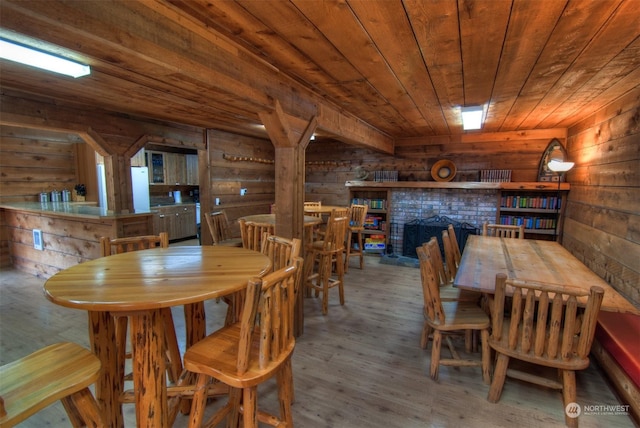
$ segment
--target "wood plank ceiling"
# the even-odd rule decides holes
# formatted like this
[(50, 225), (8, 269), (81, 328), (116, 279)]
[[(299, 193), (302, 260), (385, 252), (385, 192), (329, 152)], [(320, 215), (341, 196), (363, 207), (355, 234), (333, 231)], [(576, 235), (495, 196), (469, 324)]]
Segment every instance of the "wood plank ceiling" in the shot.
[(507, 131), (568, 127), (640, 84), (640, 15), (637, 0), (380, 0), (176, 1), (25, 1), (3, 0), (0, 4), (0, 36), (41, 41), (41, 46), (54, 46), (63, 55), (88, 62), (93, 70), (90, 77), (75, 79), (61, 77), (0, 60), (1, 91), (14, 90), (42, 95), (61, 103), (85, 105), (140, 116), (255, 135), (259, 112), (271, 109), (276, 98), (289, 114), (308, 119), (324, 104), (394, 140), (411, 137), (462, 133), (459, 106), (488, 104), (484, 131)]

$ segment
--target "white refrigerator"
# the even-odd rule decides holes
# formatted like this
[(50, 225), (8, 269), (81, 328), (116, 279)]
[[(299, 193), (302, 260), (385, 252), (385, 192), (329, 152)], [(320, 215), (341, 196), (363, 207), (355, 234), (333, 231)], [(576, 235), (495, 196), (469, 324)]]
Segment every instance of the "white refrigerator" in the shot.
[(148, 173), (148, 167), (132, 167), (131, 170), (133, 202), (133, 207), (135, 212), (143, 212), (151, 210), (150, 209), (149, 180)]

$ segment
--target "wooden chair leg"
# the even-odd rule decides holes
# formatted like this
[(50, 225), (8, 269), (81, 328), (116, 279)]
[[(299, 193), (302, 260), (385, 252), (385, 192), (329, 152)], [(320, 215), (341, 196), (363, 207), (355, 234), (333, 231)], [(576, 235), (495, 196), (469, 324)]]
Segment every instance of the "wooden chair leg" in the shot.
[(483, 382), (488, 385), (491, 383), (490, 371), (491, 363), (491, 349), (489, 345), (489, 333), (488, 329), (483, 329), (485, 330), (481, 330), (481, 348), (482, 370)]
[(346, 255), (345, 259), (344, 268), (345, 274), (346, 272), (347, 274), (349, 265), (351, 252), (352, 242), (352, 238), (353, 236), (351, 232), (348, 232), (348, 237), (346, 243)]
[[(563, 388), (562, 392), (563, 396), (563, 408), (566, 409), (566, 406), (570, 403), (575, 403), (577, 394), (576, 389), (576, 385), (575, 372), (571, 370), (562, 370), (562, 382)], [(569, 427), (574, 428), (578, 427), (578, 418), (571, 418), (565, 411), (565, 424)]]
[(189, 428), (199, 428), (202, 426), (202, 422), (205, 410), (207, 397), (206, 392), (208, 380), (208, 376), (202, 374), (198, 374), (194, 394), (192, 398), (190, 417), (189, 424)]
[(362, 245), (362, 232), (358, 232), (358, 250), (360, 250), (360, 269), (364, 269), (364, 248)]
[(422, 349), (426, 349), (428, 344), (429, 338), (430, 333), (431, 334), (432, 330), (431, 328), (425, 320), (421, 334), (421, 336), (420, 345)]
[(73, 426), (76, 427), (104, 427), (104, 416), (101, 409), (88, 387), (81, 390), (61, 400)]
[(432, 351), (431, 360), (430, 371), (430, 375), (432, 379), (437, 381), (439, 373), (439, 364), (441, 348), (442, 340), (442, 333), (438, 330), (434, 330), (433, 335)]
[(282, 369), (278, 372), (277, 377), (280, 414), (280, 419), (285, 422), (287, 427), (293, 427), (293, 420), (291, 408), (291, 404), (293, 401), (293, 380), (291, 370), (290, 359), (283, 365)]
[(493, 379), (491, 383), (488, 395), (488, 402), (496, 403), (500, 398), (504, 384), (509, 361), (509, 357), (503, 354), (498, 354), (496, 364), (493, 375)]
[(244, 428), (258, 428), (257, 400), (257, 387), (251, 387), (242, 389), (243, 425)]
[[(344, 305), (345, 301), (344, 294), (344, 267), (343, 263), (338, 262), (336, 265), (336, 267), (339, 284), (338, 286), (339, 292), (340, 305)], [(343, 257), (343, 256), (342, 252), (336, 256), (339, 257)]]

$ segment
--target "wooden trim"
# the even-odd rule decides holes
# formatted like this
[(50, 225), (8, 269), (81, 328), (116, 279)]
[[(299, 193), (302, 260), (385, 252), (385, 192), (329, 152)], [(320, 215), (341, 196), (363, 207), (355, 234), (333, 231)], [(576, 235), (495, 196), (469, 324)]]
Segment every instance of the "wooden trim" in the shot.
[[(344, 186), (355, 188), (434, 188), (457, 189), (482, 189), (489, 190), (493, 189), (500, 190), (550, 190), (548, 191), (558, 190), (558, 182), (502, 182), (498, 183), (472, 182), (410, 182), (406, 181), (394, 182), (353, 181), (346, 181)], [(570, 190), (570, 183), (560, 183), (560, 190), (565, 191)]]
[(629, 412), (638, 424), (640, 424), (640, 389), (634, 383), (629, 376), (618, 364), (608, 351), (596, 340), (594, 340), (591, 351), (591, 353), (607, 375), (615, 390), (618, 394), (622, 403), (629, 405)]

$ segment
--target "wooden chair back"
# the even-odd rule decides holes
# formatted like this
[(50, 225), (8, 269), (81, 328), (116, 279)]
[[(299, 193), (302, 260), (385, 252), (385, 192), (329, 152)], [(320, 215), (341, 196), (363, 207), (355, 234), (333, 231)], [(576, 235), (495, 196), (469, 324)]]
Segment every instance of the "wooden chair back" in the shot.
[(349, 220), (349, 216), (334, 216), (335, 209), (327, 223), (327, 227), (324, 236), (323, 241), (321, 241), (319, 250), (326, 252), (340, 252), (345, 250), (345, 240), (347, 227)]
[(242, 243), (243, 248), (261, 252), (262, 245), (261, 244), (263, 234), (266, 233), (273, 235), (275, 227), (273, 224), (252, 222), (253, 221), (247, 221), (243, 219), (239, 219)]
[[(303, 203), (304, 207), (304, 208), (311, 207), (321, 207), (322, 205), (321, 201), (307, 201)], [(309, 213), (304, 215), (309, 215), (322, 218), (322, 214), (319, 212), (315, 213)]]
[(364, 226), (368, 210), (368, 206), (364, 205), (352, 204), (350, 207), (350, 220), (348, 228), (351, 232), (354, 232), (364, 230)]
[(215, 245), (220, 244), (221, 242), (229, 240), (233, 238), (232, 234), (230, 230), (228, 219), (225, 211), (223, 209), (219, 211), (205, 213), (205, 218), (212, 238)]
[(457, 238), (455, 232), (454, 226), (451, 224), (449, 224), (447, 229), (451, 243), (452, 251), (453, 249), (454, 260), (456, 264), (456, 267), (459, 267), (461, 258), (461, 252)]
[(440, 282), (429, 251), (426, 246), (421, 246), (416, 249), (420, 264), (420, 272), (424, 303), (424, 316), (434, 323), (445, 324), (445, 314), (440, 297)]
[(448, 275), (447, 275), (438, 243), (436, 236), (430, 238), (430, 240), (422, 245), (422, 246), (427, 252), (431, 260), (436, 274), (436, 278), (438, 282), (441, 286), (446, 284), (450, 284)]
[(74, 343), (57, 343), (41, 349), (29, 355), (0, 367), (0, 394), (1, 398), (0, 419), (0, 427), (11, 427), (27, 419), (31, 416), (59, 400), (61, 400), (73, 426), (84, 426), (105, 427), (105, 423), (103, 413), (89, 388), (99, 377), (101, 366), (99, 359), (90, 351)]
[[(293, 265), (280, 269), (261, 278), (254, 278), (249, 281), (246, 291), (243, 313), (242, 312), (237, 361), (236, 365), (238, 374), (243, 375), (252, 364), (266, 370), (270, 367), (276, 367), (281, 363), (292, 353), (295, 343), (293, 330), (297, 272), (302, 269), (302, 258), (296, 258)], [(254, 342), (254, 336), (258, 337), (259, 347), (252, 346)]]
[(482, 236), (490, 236), (506, 238), (513, 238), (524, 239), (524, 225), (517, 226), (511, 225), (490, 224), (485, 222), (483, 226)]
[(447, 278), (447, 282), (452, 283), (457, 273), (458, 268), (455, 262), (455, 257), (448, 231), (443, 229), (442, 234), (442, 241), (444, 249), (445, 257), (445, 271)]
[[(588, 355), (592, 345), (598, 315), (604, 292), (601, 287), (593, 286), (588, 292), (565, 287), (560, 285), (543, 283), (535, 281), (507, 280), (505, 274), (497, 274), (492, 319), (492, 333), (489, 344), (497, 351), (522, 360), (546, 366), (574, 370), (585, 369), (589, 363)], [(506, 318), (504, 313), (507, 287), (513, 289), (510, 316)], [(588, 296), (586, 307), (583, 311), (578, 308), (578, 298)]]
[(288, 266), (291, 266), (296, 258), (300, 256), (301, 248), (301, 240), (297, 238), (289, 239), (265, 232), (262, 237), (261, 252), (269, 257), (272, 263), (272, 271), (276, 271)]
[(127, 252), (136, 251), (158, 247), (164, 248), (168, 248), (169, 242), (167, 232), (162, 232), (158, 235), (148, 235), (120, 238), (100, 237), (101, 256), (108, 256), (114, 254), (118, 254)]

